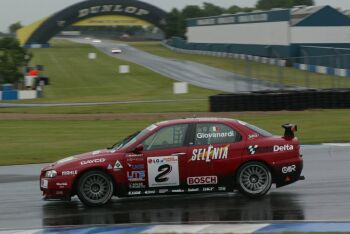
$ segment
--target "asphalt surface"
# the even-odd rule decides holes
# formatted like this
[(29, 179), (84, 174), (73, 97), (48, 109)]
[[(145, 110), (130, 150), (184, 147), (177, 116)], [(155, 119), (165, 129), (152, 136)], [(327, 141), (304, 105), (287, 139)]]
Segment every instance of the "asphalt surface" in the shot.
[(115, 198), (109, 205), (99, 208), (85, 208), (76, 197), (70, 202), (54, 202), (42, 201), (39, 186), (38, 175), (42, 165), (33, 165), (0, 167), (0, 228), (39, 228), (43, 226), (100, 224), (169, 223), (221, 222), (258, 221), (304, 220), (313, 221), (317, 220), (330, 221), (350, 221), (350, 204), (349, 200), (350, 188), (349, 172), (350, 162), (349, 152), (350, 146), (340, 145), (338, 146), (303, 146), (304, 162), (305, 166), (303, 174), (307, 179), (279, 189), (273, 188), (270, 193), (260, 200), (251, 200), (235, 193), (184, 195), (143, 197), (137, 198)]
[[(247, 77), (220, 69), (194, 62), (182, 60), (171, 59), (158, 56), (142, 51), (128, 45), (106, 40), (104, 40), (100, 43), (94, 43), (90, 40), (82, 39), (70, 39), (79, 43), (92, 44), (98, 49), (109, 55), (141, 65), (165, 76), (177, 81), (186, 82), (193, 85), (205, 88), (232, 93), (233, 92), (244, 92), (268, 90), (275, 90), (279, 88), (279, 85)], [(112, 54), (111, 50), (116, 48), (122, 49), (122, 53), (118, 54)]]

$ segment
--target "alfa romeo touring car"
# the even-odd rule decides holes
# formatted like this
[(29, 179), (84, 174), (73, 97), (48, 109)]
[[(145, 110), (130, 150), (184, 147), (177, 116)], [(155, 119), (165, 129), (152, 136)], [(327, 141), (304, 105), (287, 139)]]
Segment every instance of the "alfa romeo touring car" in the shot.
[(40, 186), (44, 199), (49, 200), (56, 199), (69, 200), (76, 195), (85, 204), (89, 206), (98, 206), (107, 203), (113, 195), (121, 197), (130, 196), (195, 193), (208, 192), (230, 192), (237, 190), (250, 198), (257, 198), (266, 194), (270, 189), (272, 184), (281, 187), (305, 178), (301, 174), (303, 167), (303, 161), (298, 140), (293, 134), (297, 129), (296, 125), (290, 124), (283, 125), (285, 132), (283, 136), (274, 136), (270, 133), (253, 125), (238, 120), (218, 118), (191, 118), (166, 121), (153, 124), (144, 129), (129, 136), (109, 148), (69, 157), (48, 165), (43, 168), (40, 175)]

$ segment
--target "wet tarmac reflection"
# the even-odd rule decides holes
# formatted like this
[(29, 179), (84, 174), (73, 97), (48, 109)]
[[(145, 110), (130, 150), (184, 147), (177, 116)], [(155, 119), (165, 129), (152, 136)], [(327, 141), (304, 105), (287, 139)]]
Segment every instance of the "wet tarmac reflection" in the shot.
[(293, 193), (280, 193), (276, 192), (270, 194), (259, 200), (252, 200), (237, 194), (209, 194), (185, 195), (133, 198), (114, 199), (111, 203), (103, 207), (93, 208), (84, 207), (79, 201), (75, 200), (72, 202), (48, 202), (42, 207), (43, 226), (72, 225), (113, 224), (142, 223), (175, 223), (202, 222), (209, 221), (213, 222), (220, 221), (228, 222), (233, 221), (292, 220), (304, 220), (304, 211), (298, 202), (298, 195)]

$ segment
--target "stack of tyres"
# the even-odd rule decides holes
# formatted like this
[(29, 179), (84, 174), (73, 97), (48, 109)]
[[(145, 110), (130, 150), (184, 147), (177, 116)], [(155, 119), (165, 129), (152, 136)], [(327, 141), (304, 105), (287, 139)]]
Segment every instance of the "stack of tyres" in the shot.
[(11, 84), (5, 84), (3, 85), (2, 86), (2, 100), (17, 100), (18, 98), (18, 91), (13, 89), (13, 85)]

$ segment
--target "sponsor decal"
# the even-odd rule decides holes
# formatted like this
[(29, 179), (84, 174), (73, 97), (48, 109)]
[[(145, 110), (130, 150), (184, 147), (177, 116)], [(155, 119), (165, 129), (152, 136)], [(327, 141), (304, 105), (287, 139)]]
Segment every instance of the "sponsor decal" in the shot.
[(127, 160), (127, 162), (144, 162), (144, 157), (128, 157)]
[(108, 170), (112, 170), (113, 168), (113, 167), (110, 163), (107, 167)]
[(83, 161), (82, 160), (80, 164), (82, 165), (91, 164), (98, 163), (102, 163), (106, 161), (106, 159), (104, 158), (97, 158), (99, 159), (94, 159)]
[(147, 186), (143, 183), (140, 182), (136, 183), (130, 183), (129, 185), (129, 189), (142, 189), (146, 187)]
[(128, 195), (141, 195), (141, 191), (130, 191), (129, 190)]
[(123, 167), (119, 160), (118, 159), (115, 163), (114, 168), (112, 168), (116, 171), (120, 171), (119, 170), (123, 169)]
[(143, 193), (148, 194), (154, 194), (157, 192), (154, 190), (147, 190)]
[(144, 170), (145, 169), (145, 165), (143, 164), (129, 164), (128, 162), (128, 165), (127, 163), (128, 167), (134, 170)]
[(127, 154), (126, 157), (141, 157), (144, 155), (142, 154)]
[(92, 155), (97, 155), (101, 153), (101, 151), (99, 150), (95, 151), (94, 152), (93, 150)]
[(207, 192), (214, 191), (215, 187), (204, 187), (203, 190), (203, 192)]
[(255, 133), (253, 134), (248, 135), (248, 138), (249, 140), (254, 139), (259, 137), (259, 134)]
[(196, 136), (198, 139), (207, 138), (205, 139), (210, 138), (220, 138), (231, 137), (235, 136), (235, 133), (232, 131), (229, 132), (215, 133), (216, 132), (212, 133), (197, 133)]
[(148, 15), (150, 12), (147, 10), (133, 6), (113, 5), (101, 5), (99, 6), (93, 6), (89, 8), (81, 9), (80, 9), (78, 13), (78, 17), (81, 18), (100, 13), (113, 12), (125, 13), (138, 16)]
[(44, 179), (41, 179), (41, 186), (42, 188), (46, 188), (47, 190), (48, 186), (48, 180)]
[(191, 192), (199, 192), (199, 188), (188, 188), (188, 190), (186, 191)]
[(77, 170), (74, 170), (70, 171), (62, 171), (62, 176), (72, 176), (77, 175), (78, 171), (77, 173)]
[(187, 180), (187, 184), (190, 185), (199, 185), (212, 184), (216, 184), (218, 183), (218, 179), (217, 176), (201, 176), (199, 177), (188, 177)]
[(179, 175), (178, 156), (164, 156), (160, 157), (154, 157), (150, 158), (147, 160), (148, 166), (147, 165), (148, 173), (148, 185), (151, 187), (174, 186), (178, 186), (179, 184)]
[(56, 183), (57, 186), (67, 186), (68, 185), (67, 182), (63, 182), (59, 183)]
[(207, 148), (193, 149), (192, 156), (192, 158), (188, 161), (204, 161), (209, 162), (213, 160), (216, 160), (227, 159), (229, 151), (229, 145), (227, 145), (223, 147), (215, 147), (211, 145)]
[(287, 166), (282, 168), (282, 173), (284, 174), (293, 173), (291, 172), (296, 172), (296, 165), (290, 165), (292, 166)]
[(55, 194), (58, 195), (63, 195), (64, 193), (64, 191), (56, 191)]
[(250, 145), (249, 147), (248, 145), (248, 150), (249, 154), (253, 155), (256, 154), (257, 148), (258, 150), (258, 145)]
[(181, 193), (186, 192), (182, 189), (174, 189), (172, 190), (171, 191), (171, 192), (176, 193)]
[(128, 171), (127, 174), (128, 180), (131, 182), (140, 182), (145, 181), (145, 171)]
[(294, 149), (293, 145), (286, 145), (280, 146), (276, 145), (274, 146), (273, 147), (273, 151), (276, 152), (291, 151)]
[(226, 191), (226, 187), (218, 187), (218, 191)]

